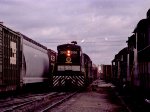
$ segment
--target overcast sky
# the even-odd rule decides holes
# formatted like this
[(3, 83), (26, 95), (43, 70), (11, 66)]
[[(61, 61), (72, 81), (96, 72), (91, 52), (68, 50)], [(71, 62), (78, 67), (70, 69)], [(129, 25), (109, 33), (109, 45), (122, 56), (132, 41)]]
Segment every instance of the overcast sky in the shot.
[(0, 0), (0, 21), (4, 22), (4, 25), (27, 36), (40, 43), (53, 50), (57, 51), (57, 45), (68, 43), (75, 40), (82, 47), (84, 52), (90, 56), (92, 60), (95, 64), (110, 64), (116, 53), (117, 53), (122, 49), (127, 46), (126, 42), (129, 36), (131, 36), (133, 31), (137, 24), (140, 19), (146, 18), (146, 13), (150, 6), (150, 0)]

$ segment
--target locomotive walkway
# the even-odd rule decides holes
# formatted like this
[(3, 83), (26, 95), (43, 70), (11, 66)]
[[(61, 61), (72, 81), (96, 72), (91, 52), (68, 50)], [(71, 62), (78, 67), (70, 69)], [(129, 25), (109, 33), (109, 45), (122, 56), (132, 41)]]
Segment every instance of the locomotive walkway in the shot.
[(50, 111), (52, 112), (129, 112), (129, 110), (125, 107), (121, 101), (116, 95), (113, 89), (115, 87), (112, 84), (103, 82), (102, 80), (97, 80), (93, 82), (86, 92), (82, 92), (78, 94), (77, 95), (66, 102), (55, 108)]

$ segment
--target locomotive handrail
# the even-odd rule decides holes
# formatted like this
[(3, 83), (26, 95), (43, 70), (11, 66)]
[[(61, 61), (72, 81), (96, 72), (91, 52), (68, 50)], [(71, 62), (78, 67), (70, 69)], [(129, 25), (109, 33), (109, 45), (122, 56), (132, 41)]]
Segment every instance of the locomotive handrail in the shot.
[(147, 46), (141, 50), (138, 51), (138, 53), (139, 53), (145, 50), (150, 47), (150, 45)]

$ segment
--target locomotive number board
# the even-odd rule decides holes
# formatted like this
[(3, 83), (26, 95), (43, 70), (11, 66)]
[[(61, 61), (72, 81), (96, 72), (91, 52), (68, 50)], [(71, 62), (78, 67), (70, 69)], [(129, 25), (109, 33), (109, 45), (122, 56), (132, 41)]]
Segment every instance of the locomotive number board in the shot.
[(64, 71), (69, 70), (76, 71), (80, 71), (80, 66), (72, 66), (68, 65), (70, 66), (66, 65), (68, 66), (64, 65), (59, 65), (58, 67), (58, 71)]

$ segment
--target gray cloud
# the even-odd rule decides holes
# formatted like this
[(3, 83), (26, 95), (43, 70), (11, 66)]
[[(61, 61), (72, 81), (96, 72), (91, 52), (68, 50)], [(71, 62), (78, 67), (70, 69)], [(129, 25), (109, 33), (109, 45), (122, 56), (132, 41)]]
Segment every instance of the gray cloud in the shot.
[[(51, 49), (56, 50), (56, 46), (59, 44), (68, 43), (73, 40), (77, 40), (77, 41), (82, 47), (84, 52), (88, 54), (92, 59), (94, 63), (99, 64), (110, 64), (112, 60), (116, 53), (120, 51), (122, 48), (126, 47), (126, 41), (131, 34), (137, 23), (141, 19), (146, 17), (146, 12), (149, 8), (150, 1), (148, 0), (140, 1), (142, 0), (81, 0), (37, 0), (0, 0), (0, 21), (3, 21), (5, 25), (14, 30), (20, 32), (41, 43)], [(85, 42), (81, 43), (82, 39)]]

